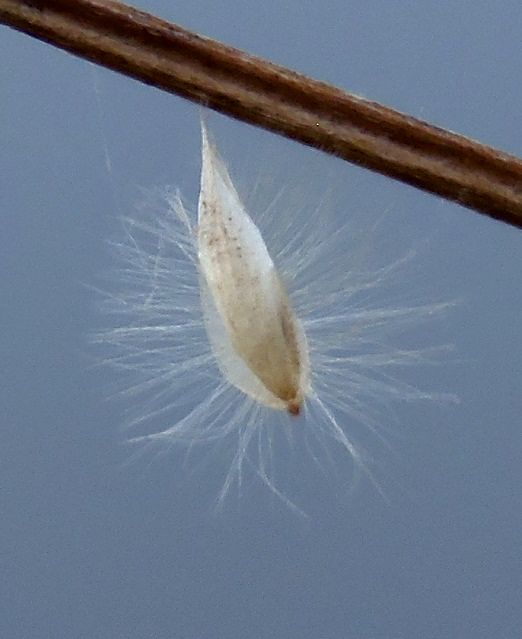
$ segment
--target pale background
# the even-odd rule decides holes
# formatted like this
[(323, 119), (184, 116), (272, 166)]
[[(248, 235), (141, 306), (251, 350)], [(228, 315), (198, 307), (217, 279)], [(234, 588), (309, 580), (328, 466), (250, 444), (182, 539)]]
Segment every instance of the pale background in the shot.
[[(143, 468), (122, 466), (121, 406), (105, 400), (112, 373), (89, 370), (86, 335), (100, 323), (89, 287), (108, 264), (105, 240), (115, 229), (115, 219), (131, 207), (142, 190), (169, 183), (179, 184), (191, 199), (196, 198), (199, 144), (195, 106), (102, 69), (94, 73), (86, 62), (2, 27), (0, 39), (0, 197), (2, 220), (0, 239), (0, 581), (1, 593), (0, 636), (7, 638), (311, 638), (514, 638), (522, 636), (522, 563), (520, 551), (522, 517), (521, 346), (520, 335), (522, 252), (520, 231), (241, 124), (213, 115), (211, 124), (231, 166), (255, 168), (281, 156), (312, 174), (330, 174), (354, 198), (338, 210), (397, 212), (398, 235), (419, 243), (428, 237), (426, 289), (443, 298), (462, 300), (444, 334), (457, 345), (457, 361), (421, 380), (460, 395), (460, 406), (415, 407), (404, 413), (405, 433), (391, 476), (391, 504), (364, 481), (350, 500), (309, 493), (312, 522), (306, 526), (260, 490), (216, 516), (211, 507), (220, 460), (210, 461), (208, 483), (204, 472), (193, 475), (168, 456)], [(522, 156), (522, 58), (521, 52), (522, 4), (518, 1), (279, 1), (143, 0), (139, 6), (180, 24), (510, 152)], [(104, 158), (105, 143), (114, 166), (109, 177)]]

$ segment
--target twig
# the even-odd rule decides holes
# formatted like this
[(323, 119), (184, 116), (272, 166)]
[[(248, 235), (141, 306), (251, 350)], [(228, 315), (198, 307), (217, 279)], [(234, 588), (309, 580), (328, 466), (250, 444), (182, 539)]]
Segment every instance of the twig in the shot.
[(0, 22), (99, 64), (239, 119), (336, 155), (346, 160), (438, 195), (518, 227), (522, 228), (522, 161), (512, 156), (309, 78), (204, 37), (112, 0), (0, 0)]

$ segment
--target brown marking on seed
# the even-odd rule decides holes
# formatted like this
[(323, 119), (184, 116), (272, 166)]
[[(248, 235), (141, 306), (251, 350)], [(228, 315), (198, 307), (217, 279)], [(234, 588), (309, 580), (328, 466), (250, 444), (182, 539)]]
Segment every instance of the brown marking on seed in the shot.
[(299, 416), (301, 408), (300, 402), (299, 402), (295, 399), (290, 401), (287, 404), (287, 410), (290, 415), (295, 416), (293, 417)]

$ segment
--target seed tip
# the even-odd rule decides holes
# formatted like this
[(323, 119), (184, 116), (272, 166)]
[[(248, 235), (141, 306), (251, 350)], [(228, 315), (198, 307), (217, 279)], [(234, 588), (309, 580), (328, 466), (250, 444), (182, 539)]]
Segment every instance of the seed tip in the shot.
[(296, 400), (292, 400), (287, 403), (287, 410), (290, 415), (294, 416), (298, 416), (300, 413), (301, 407), (300, 403)]

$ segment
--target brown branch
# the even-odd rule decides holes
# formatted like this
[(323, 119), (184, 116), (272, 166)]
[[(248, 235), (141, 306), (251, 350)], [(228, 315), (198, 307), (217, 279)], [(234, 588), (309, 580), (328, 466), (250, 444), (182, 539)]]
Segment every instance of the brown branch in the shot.
[(522, 161), (507, 154), (314, 80), (204, 37), (112, 0), (0, 0), (0, 22), (99, 64), (239, 119), (336, 155), (349, 161), (451, 200), (522, 229)]

